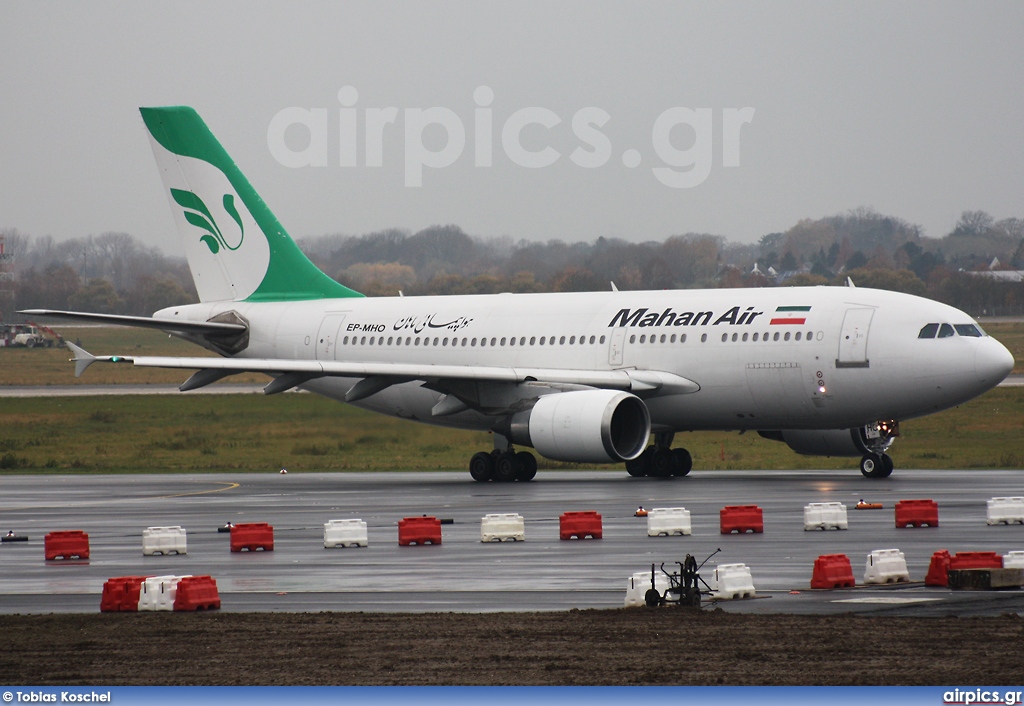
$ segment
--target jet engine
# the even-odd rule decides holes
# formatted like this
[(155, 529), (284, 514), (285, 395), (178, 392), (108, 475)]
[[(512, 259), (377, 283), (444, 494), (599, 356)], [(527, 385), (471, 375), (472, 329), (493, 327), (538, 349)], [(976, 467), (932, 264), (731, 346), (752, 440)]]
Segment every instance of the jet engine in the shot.
[(862, 456), (866, 454), (883, 454), (891, 445), (895, 437), (899, 435), (898, 424), (894, 421), (880, 421), (861, 427), (850, 429), (826, 430), (797, 430), (763, 431), (758, 432), (762, 437), (784, 442), (793, 450), (799, 454), (825, 456)]
[(582, 390), (540, 396), (531, 409), (516, 413), (511, 417), (508, 437), (513, 443), (532, 447), (544, 457), (560, 461), (606, 463), (636, 459), (645, 449), (651, 429), (650, 415), (643, 401), (633, 394), (612, 390)]

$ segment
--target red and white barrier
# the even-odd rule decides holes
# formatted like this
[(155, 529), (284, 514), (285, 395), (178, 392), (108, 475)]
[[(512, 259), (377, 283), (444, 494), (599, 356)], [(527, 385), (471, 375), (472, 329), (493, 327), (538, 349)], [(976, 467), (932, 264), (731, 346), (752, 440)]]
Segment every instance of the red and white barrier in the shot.
[(367, 523), (359, 519), (338, 519), (330, 520), (324, 524), (324, 548), (368, 547), (368, 538)]
[(720, 600), (727, 600), (743, 598), (752, 598), (756, 596), (756, 590), (754, 586), (750, 569), (745, 564), (739, 563), (719, 564), (712, 573), (708, 584), (712, 591), (713, 598)]
[(910, 581), (909, 573), (904, 553), (898, 549), (884, 549), (882, 550), (873, 550), (867, 557), (864, 576), (864, 584), (882, 584), (906, 582)]
[(525, 522), (523, 517), (516, 513), (497, 513), (485, 515), (481, 521), (481, 542), (525, 541)]
[(673, 508), (653, 508), (647, 511), (647, 533), (649, 537), (662, 536), (687, 536), (692, 534), (691, 513), (683, 507)]
[(844, 530), (848, 529), (847, 507), (842, 502), (827, 502), (825, 503), (811, 503), (804, 507), (804, 531), (833, 529)]
[[(646, 592), (652, 587), (650, 571), (633, 573), (627, 582), (625, 601), (625, 607), (644, 607), (646, 603)], [(654, 588), (658, 591), (660, 596), (664, 596), (670, 585), (668, 578), (662, 571), (656, 571), (654, 578)]]
[(987, 501), (987, 525), (1012, 524), (1024, 524), (1024, 497), (995, 497)]
[(180, 555), (187, 554), (187, 539), (186, 532), (181, 526), (169, 526), (167, 527), (148, 527), (143, 532), (143, 556), (152, 556), (157, 554), (166, 555), (173, 553)]

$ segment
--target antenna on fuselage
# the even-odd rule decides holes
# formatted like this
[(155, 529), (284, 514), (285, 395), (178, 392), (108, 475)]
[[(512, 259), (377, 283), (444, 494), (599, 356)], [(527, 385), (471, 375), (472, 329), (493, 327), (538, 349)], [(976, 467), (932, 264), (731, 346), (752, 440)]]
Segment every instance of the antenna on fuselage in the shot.
[(855, 288), (856, 286), (853, 282), (851, 277), (847, 276), (847, 286), (851, 288)]
[(617, 292), (619, 291), (617, 287), (614, 282), (615, 281), (610, 281), (611, 290), (615, 292)]

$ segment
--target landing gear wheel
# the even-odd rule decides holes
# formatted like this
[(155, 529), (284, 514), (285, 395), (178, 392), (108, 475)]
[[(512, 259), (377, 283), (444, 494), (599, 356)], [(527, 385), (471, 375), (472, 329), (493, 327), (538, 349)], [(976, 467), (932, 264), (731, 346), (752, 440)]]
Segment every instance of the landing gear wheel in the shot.
[(861, 458), (860, 468), (863, 475), (868, 478), (878, 478), (885, 477), (885, 469), (883, 457), (877, 454), (868, 454)]
[(662, 597), (656, 588), (649, 588), (645, 594), (645, 603), (647, 607), (659, 607), (662, 603)]
[(649, 460), (651, 476), (664, 478), (673, 475), (676, 464), (675, 456), (671, 449), (661, 446), (654, 446), (644, 453), (650, 452)]
[(513, 452), (505, 452), (498, 455), (494, 463), (493, 480), (501, 482), (511, 482), (515, 481), (520, 469), (520, 464), (516, 454)]
[(894, 464), (892, 458), (886, 454), (881, 455), (882, 463), (882, 474), (878, 477), (889, 477), (892, 473), (894, 469)]
[(535, 456), (529, 452), (521, 451), (515, 455), (519, 463), (519, 468), (515, 480), (523, 482), (531, 481), (536, 476), (537, 470), (537, 462)]
[(646, 452), (636, 458), (625, 462), (626, 469), (628, 474), (633, 477), (643, 477), (647, 475), (646, 462)]
[(471, 459), (469, 466), (470, 474), (475, 481), (484, 482), (491, 480), (494, 473), (494, 459), (491, 453), (487, 452), (477, 452)]
[(692, 468), (692, 456), (686, 449), (680, 448), (672, 450), (675, 457), (675, 469), (672, 475), (679, 476), (686, 476)]

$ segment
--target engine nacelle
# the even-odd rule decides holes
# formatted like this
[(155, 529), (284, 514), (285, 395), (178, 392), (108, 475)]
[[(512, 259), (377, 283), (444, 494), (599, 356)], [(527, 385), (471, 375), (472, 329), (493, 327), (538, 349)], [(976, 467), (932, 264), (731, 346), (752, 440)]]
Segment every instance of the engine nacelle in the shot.
[(795, 452), (806, 455), (829, 456), (862, 456), (869, 453), (882, 454), (891, 446), (895, 437), (899, 435), (898, 424), (894, 421), (884, 421), (853, 429), (825, 430), (802, 430), (758, 431), (762, 437), (785, 442)]
[(610, 390), (586, 390), (551, 394), (540, 397), (531, 409), (512, 415), (509, 437), (513, 443), (530, 446), (546, 458), (571, 462), (611, 463), (637, 458), (646, 448), (651, 428), (650, 416), (645, 404), (636, 396), (626, 392)]

